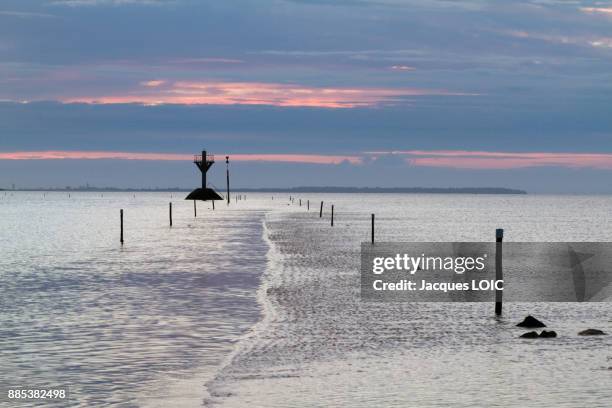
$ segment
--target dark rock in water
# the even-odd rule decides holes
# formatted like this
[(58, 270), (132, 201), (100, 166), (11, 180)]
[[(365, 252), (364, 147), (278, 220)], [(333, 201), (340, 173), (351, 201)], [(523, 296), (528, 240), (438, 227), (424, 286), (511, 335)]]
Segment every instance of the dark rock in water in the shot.
[(583, 336), (596, 335), (606, 335), (606, 333), (598, 329), (587, 329), (578, 333), (578, 334)]
[(558, 334), (554, 331), (548, 331), (544, 330), (539, 334), (535, 331), (527, 332), (521, 335), (520, 338), (527, 338), (531, 339), (538, 338), (556, 338)]
[(516, 325), (518, 327), (536, 328), (541, 327), (546, 327), (546, 325), (537, 319), (530, 315), (527, 315), (522, 322)]

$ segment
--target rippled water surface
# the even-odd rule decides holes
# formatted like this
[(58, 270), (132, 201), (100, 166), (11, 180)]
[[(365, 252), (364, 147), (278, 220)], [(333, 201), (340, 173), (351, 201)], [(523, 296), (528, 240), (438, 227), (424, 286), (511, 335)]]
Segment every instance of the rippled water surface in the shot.
[[(612, 336), (584, 338), (575, 333), (590, 326), (612, 332), (609, 303), (587, 304), (505, 304), (503, 318), (495, 319), (491, 304), (405, 303), (363, 303), (359, 297), (359, 243), (370, 239), (370, 213), (376, 213), (376, 238), (381, 241), (493, 241), (495, 228), (503, 227), (508, 241), (612, 241), (611, 197), (566, 196), (368, 195), (303, 194), (290, 204), (286, 195), (249, 194), (247, 199), (227, 207), (218, 203), (215, 211), (200, 202), (196, 219), (191, 202), (181, 201), (182, 194), (72, 193), (9, 193), (0, 200), (0, 345), (2, 350), (0, 376), (5, 383), (41, 385), (53, 383), (70, 385), (72, 406), (229, 406), (292, 407), (331, 406), (424, 406), (447, 407), (495, 406), (540, 407), (609, 406), (612, 399)], [(513, 326), (529, 312), (537, 316), (560, 334), (556, 339), (530, 341), (517, 338), (523, 331)], [(125, 209), (125, 246), (119, 245), (119, 208)], [(168, 227), (168, 201), (174, 201), (174, 227)], [(330, 227), (330, 204), (335, 205), (335, 226)], [(318, 214), (320, 200), (325, 201), (323, 217)]]
[[(199, 406), (206, 395), (204, 385), (231, 350), (238, 337), (261, 317), (254, 293), (266, 264), (267, 246), (262, 237), (264, 211), (254, 202), (244, 201), (227, 208), (218, 202), (216, 211), (210, 210), (210, 204), (198, 203), (198, 217), (194, 219), (192, 202), (182, 201), (184, 194), (138, 193), (70, 193), (16, 193), (0, 199), (0, 347), (2, 351), (0, 374), (3, 382), (15, 385), (43, 386), (61, 384), (70, 386), (71, 406)], [(125, 245), (119, 243), (119, 211), (124, 208)], [(173, 228), (169, 227), (168, 204), (173, 201)]]
[[(514, 303), (505, 305), (503, 317), (495, 319), (491, 303), (364, 303), (359, 298), (359, 242), (370, 240), (370, 213), (376, 213), (376, 237), (381, 241), (492, 241), (496, 228), (503, 227), (508, 241), (610, 241), (610, 197), (385, 195), (380, 196), (330, 195), (310, 199), (326, 201), (323, 219), (316, 211), (269, 212), (265, 221), (271, 248), (268, 267), (258, 296), (266, 316), (238, 346), (233, 357), (209, 385), (212, 394), (211, 403), (223, 406), (280, 406), (287, 407), (326, 406), (463, 407), (483, 406), (548, 407), (610, 406), (612, 399), (612, 336), (585, 338), (576, 333), (591, 326), (612, 332), (610, 303)], [(556, 339), (530, 341), (517, 338), (525, 331), (514, 326), (528, 313), (535, 314), (560, 334)], [(329, 204), (335, 205), (335, 227), (330, 226)]]

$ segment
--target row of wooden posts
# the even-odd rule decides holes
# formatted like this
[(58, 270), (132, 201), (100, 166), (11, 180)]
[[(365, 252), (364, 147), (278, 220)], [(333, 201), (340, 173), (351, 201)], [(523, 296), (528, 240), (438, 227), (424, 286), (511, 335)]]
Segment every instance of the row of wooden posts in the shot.
[[(330, 221), (332, 228), (334, 225), (334, 206), (332, 203), (331, 208), (331, 217)], [(323, 212), (324, 201), (321, 201), (320, 206), (319, 217), (322, 218)], [(306, 202), (307, 207), (307, 211), (311, 210), (310, 209), (310, 202), (308, 199)], [(295, 199), (291, 196), (290, 195), (289, 200), (293, 203)], [(299, 205), (301, 208), (302, 204), (302, 199), (299, 199)]]
[[(374, 244), (375, 238), (375, 232), (374, 234), (375, 226), (375, 215), (371, 213), (371, 243)], [(331, 208), (331, 212), (330, 223), (333, 228), (334, 224), (334, 206), (332, 203)], [(324, 201), (320, 201), (319, 217), (322, 218), (323, 214)], [(310, 208), (310, 202), (308, 199), (306, 202), (307, 208), (308, 212)], [(289, 200), (293, 203), (295, 199), (290, 195)], [(303, 200), (299, 199), (299, 206), (302, 206), (302, 201)], [(272, 196), (272, 200), (274, 199)]]
[[(503, 280), (503, 265), (502, 261), (503, 249), (502, 243), (503, 243), (504, 229), (496, 229), (495, 264), (496, 280)], [(501, 315), (503, 303), (503, 294), (502, 290), (496, 290), (495, 295), (495, 315)], [(374, 245), (375, 241), (375, 214), (371, 213), (371, 244)], [(122, 208), (120, 211), (120, 242), (122, 246), (124, 244), (123, 211)], [(172, 201), (169, 204), (169, 223), (171, 228), (173, 223), (172, 218)], [(334, 227), (334, 205), (331, 205), (331, 226)], [(323, 212), (324, 201), (320, 201), (319, 217), (322, 218)], [(194, 217), (197, 217), (197, 209), (196, 202), (194, 199)], [(307, 210), (309, 211), (310, 205), (309, 200), (307, 200)], [(294, 202), (294, 198), (290, 196), (290, 201)], [(236, 197), (237, 202), (240, 196), (243, 199), (241, 195)], [(214, 201), (213, 199), (212, 204), (214, 211)], [(299, 205), (301, 205), (301, 199), (299, 199)]]
[[(124, 243), (123, 234), (123, 209), (120, 209), (120, 242), (123, 246)], [(173, 221), (172, 202), (169, 202), (169, 224), (171, 228), (173, 225)], [(334, 204), (331, 207), (331, 226), (334, 227)], [(374, 243), (374, 214), (372, 214), (372, 243)], [(319, 217), (322, 218), (323, 212), (323, 206), (325, 202), (321, 201), (320, 206)], [(197, 209), (196, 200), (193, 200), (194, 210), (194, 217), (197, 217)], [(246, 200), (246, 196), (238, 195), (236, 197), (236, 201), (242, 200)], [(216, 209), (215, 208), (215, 203), (212, 199), (212, 210)], [(307, 200), (307, 209), (309, 210), (310, 207), (309, 200)], [(290, 200), (292, 203), (294, 199), (290, 196)], [(301, 207), (301, 199), (299, 199), (299, 204)]]
[[(496, 280), (503, 280), (503, 265), (502, 261), (503, 249), (502, 243), (503, 241), (504, 229), (496, 229), (495, 238), (496, 238), (495, 255), (495, 266)], [(496, 290), (495, 295), (495, 315), (502, 315), (503, 298), (503, 290)], [(371, 213), (371, 244), (375, 244), (375, 214)], [(334, 227), (334, 205), (331, 205), (331, 226)], [(322, 219), (324, 202), (322, 200), (320, 203), (319, 217)], [(307, 200), (307, 209), (309, 212), (310, 205), (309, 200)], [(289, 199), (293, 204), (294, 198), (290, 196)], [(302, 206), (302, 200), (299, 198), (299, 206)]]
[[(374, 244), (375, 240), (375, 214), (371, 213), (371, 243)], [(331, 212), (330, 223), (333, 228), (334, 224), (334, 206), (332, 203), (331, 208)], [(319, 216), (321, 219), (323, 215), (323, 211), (324, 201), (321, 201), (320, 204)], [(307, 200), (307, 210), (309, 211), (310, 206), (309, 204), (309, 200)], [(301, 198), (299, 201), (299, 205), (301, 206)], [(290, 200), (292, 199), (290, 196)]]
[[(375, 240), (375, 214), (371, 213), (371, 243), (374, 244)], [(332, 203), (331, 208), (331, 214), (330, 223), (333, 228), (334, 224), (334, 206)], [(323, 214), (324, 201), (320, 201), (319, 217), (322, 218)], [(307, 200), (307, 212), (310, 208), (310, 202), (311, 201)], [(290, 195), (289, 200), (294, 203), (294, 198)], [(299, 206), (302, 206), (302, 201), (303, 200), (299, 199)]]
[[(170, 202), (169, 205), (169, 225), (171, 226), (173, 225), (172, 218), (172, 202)], [(197, 209), (196, 200), (193, 200), (194, 217), (197, 217)], [(246, 200), (246, 196), (238, 195), (236, 197), (236, 202), (240, 200)], [(215, 200), (211, 200), (212, 202), (212, 210), (215, 210)]]
[[(120, 209), (120, 242), (123, 246), (124, 243), (123, 232), (123, 209)], [(173, 225), (173, 212), (172, 201), (169, 204), (169, 226), (172, 227)], [(193, 200), (194, 217), (197, 217), (197, 209), (196, 200)], [(238, 195), (236, 197), (236, 201), (242, 200), (246, 200), (246, 195)], [(212, 200), (212, 210), (215, 210), (215, 202), (216, 201)]]

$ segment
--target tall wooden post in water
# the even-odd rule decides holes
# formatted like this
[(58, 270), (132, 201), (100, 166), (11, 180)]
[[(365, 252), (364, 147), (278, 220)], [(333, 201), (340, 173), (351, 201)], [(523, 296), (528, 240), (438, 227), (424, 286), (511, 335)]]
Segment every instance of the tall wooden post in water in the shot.
[(230, 203), (230, 190), (229, 171), (229, 156), (226, 156), (226, 172), (227, 190), (227, 205), (231, 204)]
[(372, 213), (371, 216), (371, 243), (374, 244), (375, 240), (375, 232), (374, 234), (375, 228), (375, 214)]
[[(503, 253), (502, 249), (503, 235), (504, 229), (496, 229), (496, 242), (495, 263), (495, 267), (496, 281), (503, 280), (502, 257)], [(503, 301), (503, 291), (496, 289), (495, 296), (495, 315), (501, 315), (502, 311)]]
[(122, 246), (124, 244), (124, 240), (123, 231), (124, 230), (123, 225), (123, 209), (120, 209), (120, 242)]

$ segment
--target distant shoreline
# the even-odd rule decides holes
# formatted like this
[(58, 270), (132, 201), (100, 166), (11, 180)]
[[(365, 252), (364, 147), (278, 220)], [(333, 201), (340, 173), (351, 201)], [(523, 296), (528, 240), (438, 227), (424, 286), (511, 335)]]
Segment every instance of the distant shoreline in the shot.
[(279, 188), (281, 189), (265, 188), (239, 189), (236, 191), (251, 192), (278, 192), (301, 193), (403, 193), (426, 194), (528, 194), (523, 190), (505, 188), (491, 187), (481, 187), (439, 188), (417, 187), (323, 187), (295, 187), (293, 188)]
[[(384, 193), (433, 194), (497, 194), (524, 195), (528, 193), (524, 190), (494, 187), (471, 187), (449, 188), (409, 187), (328, 187), (305, 186), (304, 187), (282, 188), (236, 188), (232, 191), (246, 192), (279, 193)], [(69, 188), (40, 188), (9, 190), (4, 190), (0, 189), (0, 191), (31, 191), (64, 192), (189, 192), (193, 189), (181, 188), (127, 188), (105, 187), (71, 187)]]

